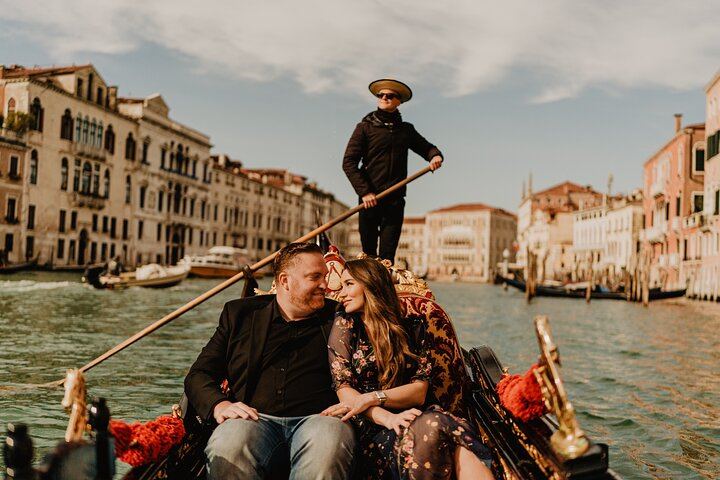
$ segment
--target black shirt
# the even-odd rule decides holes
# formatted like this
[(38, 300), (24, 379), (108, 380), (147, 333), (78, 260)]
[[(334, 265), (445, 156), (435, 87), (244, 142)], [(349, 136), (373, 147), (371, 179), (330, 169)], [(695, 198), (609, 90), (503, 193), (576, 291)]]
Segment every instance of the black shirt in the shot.
[(278, 416), (303, 416), (318, 413), (338, 401), (337, 397), (332, 388), (328, 360), (327, 340), (321, 328), (321, 321), (316, 315), (303, 320), (287, 321), (282, 317), (276, 301), (273, 301), (273, 317), (263, 350), (260, 369), (261, 373), (256, 386), (249, 396), (249, 405), (255, 408), (261, 413)]

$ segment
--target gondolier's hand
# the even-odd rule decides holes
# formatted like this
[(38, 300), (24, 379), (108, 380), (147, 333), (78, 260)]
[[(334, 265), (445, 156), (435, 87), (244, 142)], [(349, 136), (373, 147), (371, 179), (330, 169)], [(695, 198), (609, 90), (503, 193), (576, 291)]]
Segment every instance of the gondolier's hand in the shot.
[(219, 403), (214, 407), (213, 415), (217, 423), (220, 424), (229, 419), (238, 419), (236, 418), (258, 420), (259, 418), (257, 410), (241, 402), (237, 402), (233, 403), (226, 400)]
[(411, 408), (412, 409), (405, 410), (396, 414), (388, 412), (387, 418), (383, 423), (387, 429), (392, 429), (399, 435), (401, 434), (400, 427), (408, 428), (414, 419), (423, 413), (419, 409)]
[(373, 207), (377, 205), (377, 202), (376, 197), (374, 193), (368, 193), (362, 197), (362, 201), (365, 209), (368, 209)]
[(431, 159), (430, 163), (430, 167), (431, 171), (434, 171), (438, 169), (442, 166), (443, 161), (443, 157), (439, 156), (441, 155), (436, 155)]

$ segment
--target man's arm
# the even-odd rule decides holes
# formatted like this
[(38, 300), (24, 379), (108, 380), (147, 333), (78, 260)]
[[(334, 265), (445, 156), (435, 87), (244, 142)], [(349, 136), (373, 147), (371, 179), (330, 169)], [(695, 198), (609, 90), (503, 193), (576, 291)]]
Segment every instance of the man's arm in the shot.
[(434, 145), (427, 140), (415, 130), (414, 126), (412, 126), (413, 131), (411, 136), (410, 149), (430, 163), (431, 170), (434, 171), (441, 167), (443, 162), (444, 158), (440, 150)]
[(214, 407), (221, 402), (227, 401), (227, 397), (220, 389), (221, 382), (228, 377), (227, 365), (228, 361), (226, 354), (230, 329), (230, 321), (228, 309), (228, 305), (226, 304), (221, 315), (218, 327), (208, 343), (202, 350), (185, 379), (184, 385), (186, 394), (190, 402), (201, 417), (207, 421), (214, 416)]
[(357, 125), (350, 138), (347, 145), (343, 160), (343, 170), (353, 187), (359, 197), (364, 197), (369, 194), (374, 194), (364, 173), (360, 168), (360, 164), (363, 160), (367, 151), (367, 142), (362, 122)]

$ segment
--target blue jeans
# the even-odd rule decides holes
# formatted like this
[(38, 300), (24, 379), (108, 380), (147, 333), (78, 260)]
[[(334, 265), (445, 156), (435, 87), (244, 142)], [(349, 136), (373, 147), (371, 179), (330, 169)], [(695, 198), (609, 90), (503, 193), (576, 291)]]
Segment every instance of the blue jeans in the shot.
[(205, 452), (207, 456), (207, 480), (222, 479), (262, 479), (275, 474), (286, 465), (290, 466), (290, 480), (350, 479), (353, 454), (356, 441), (353, 427), (347, 422), (341, 422), (338, 418), (315, 415), (300, 417), (282, 417), (260, 414), (258, 421), (239, 419), (226, 420), (215, 429), (208, 442)]

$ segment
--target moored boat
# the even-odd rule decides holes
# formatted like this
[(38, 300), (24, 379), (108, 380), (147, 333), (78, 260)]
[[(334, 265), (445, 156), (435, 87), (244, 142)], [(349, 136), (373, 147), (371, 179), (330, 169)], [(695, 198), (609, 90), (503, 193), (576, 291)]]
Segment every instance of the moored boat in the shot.
[(171, 266), (164, 266), (157, 264), (149, 264), (138, 267), (133, 271), (114, 274), (107, 272), (105, 266), (98, 266), (90, 267), (84, 272), (83, 281), (99, 289), (119, 289), (133, 287), (164, 288), (176, 285), (183, 281), (188, 276), (190, 269), (190, 265), (186, 262), (182, 260), (177, 265)]
[(252, 263), (248, 250), (229, 246), (214, 246), (209, 249), (206, 255), (198, 255), (186, 257), (190, 265), (190, 275), (206, 278), (228, 278), (237, 274), (244, 266)]
[[(535, 295), (540, 296), (553, 297), (580, 298), (585, 299), (587, 296), (587, 283), (583, 284), (561, 285), (535, 285)], [(591, 289), (590, 294), (590, 299), (601, 299), (628, 300), (628, 295), (625, 291), (619, 290), (608, 290), (596, 287)], [(681, 297), (685, 295), (687, 289), (670, 290), (666, 291), (659, 288), (652, 288), (648, 290), (649, 301), (664, 299)], [(499, 284), (506, 284), (524, 292), (526, 288), (526, 282), (518, 278), (506, 277), (498, 274), (494, 283)]]
[(35, 268), (37, 265), (38, 259), (36, 256), (35, 258), (22, 263), (4, 263), (0, 264), (0, 274), (5, 274), (18, 272)]

